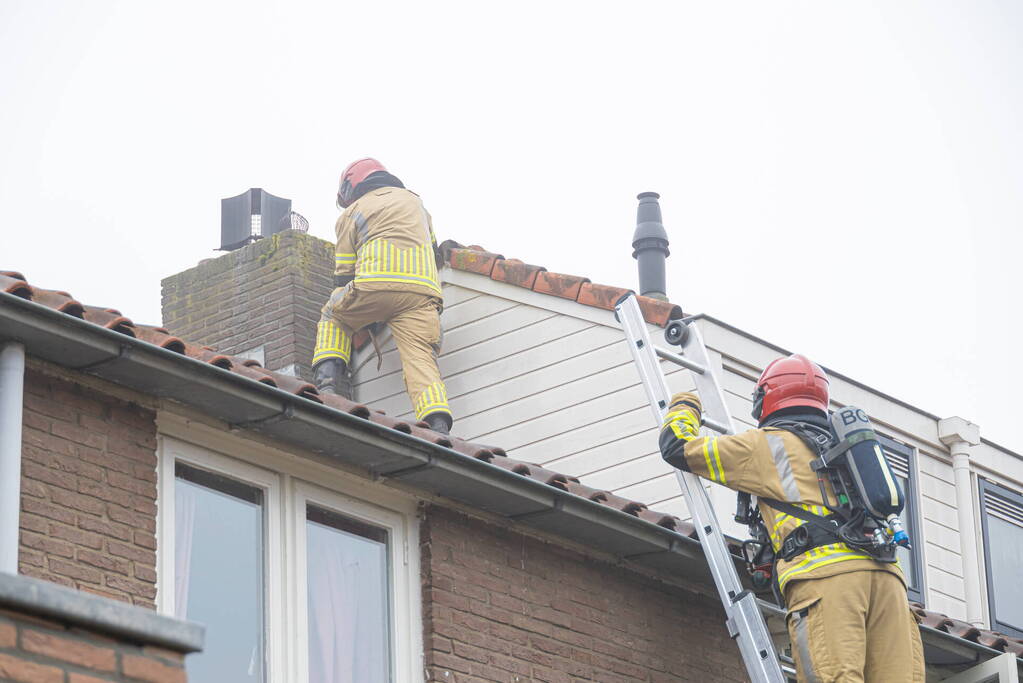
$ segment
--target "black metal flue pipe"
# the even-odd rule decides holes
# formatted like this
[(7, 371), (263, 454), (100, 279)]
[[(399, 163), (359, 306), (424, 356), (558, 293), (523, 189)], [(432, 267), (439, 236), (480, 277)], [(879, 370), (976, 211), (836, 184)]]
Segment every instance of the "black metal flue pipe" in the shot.
[(663, 225), (658, 192), (643, 192), (638, 195), (637, 225), (633, 238), (633, 257), (638, 260), (639, 282), (639, 291), (641, 295), (666, 301), (666, 259), (669, 255), (667, 234)]

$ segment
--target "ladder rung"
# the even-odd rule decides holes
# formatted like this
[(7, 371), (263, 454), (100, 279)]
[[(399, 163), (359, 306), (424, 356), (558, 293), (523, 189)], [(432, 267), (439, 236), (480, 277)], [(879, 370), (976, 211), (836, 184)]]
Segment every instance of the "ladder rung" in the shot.
[[(744, 589), (734, 565), (734, 559), (726, 546), (710, 498), (701, 481), (695, 474), (676, 470), (675, 475), (695, 526), (725, 613), (729, 634), (734, 638), (752, 683), (785, 683), (787, 671), (783, 672), (772, 637), (755, 596)], [(658, 427), (662, 424), (670, 399), (670, 394), (658, 358), (677, 364), (695, 373), (694, 380), (706, 413), (711, 417), (704, 419), (704, 426), (723, 434), (732, 434), (730, 417), (723, 392), (712, 370), (711, 360), (697, 328), (691, 329), (682, 351), (699, 361), (695, 362), (682, 355), (657, 349), (651, 342), (644, 318), (635, 297), (630, 295), (616, 305), (615, 311), (629, 342), (630, 350)]]
[[(663, 359), (680, 365), (698, 374), (705, 374), (705, 368), (698, 363), (689, 360), (678, 354), (655, 347), (654, 348), (656, 355)], [(703, 417), (703, 425), (716, 432), (723, 435), (727, 435), (732, 433), (731, 426), (708, 417)]]
[(731, 434), (730, 426), (724, 425), (717, 421), (709, 418), (703, 418), (703, 425), (721, 434), (726, 435)]
[(699, 374), (704, 374), (706, 371), (703, 366), (680, 355), (666, 350), (655, 347), (656, 354), (661, 358), (677, 364)]

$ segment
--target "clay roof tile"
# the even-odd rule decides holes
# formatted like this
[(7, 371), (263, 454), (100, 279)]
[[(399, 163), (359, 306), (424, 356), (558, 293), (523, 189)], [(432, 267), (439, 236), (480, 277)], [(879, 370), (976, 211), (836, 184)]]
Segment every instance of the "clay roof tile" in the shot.
[(532, 289), (539, 273), (547, 269), (540, 266), (530, 265), (516, 259), (500, 259), (495, 262), (491, 274), (492, 280), (505, 282), (528, 289)]
[(232, 365), (231, 371), (235, 373), (254, 380), (272, 387), (277, 387), (277, 382), (268, 372), (264, 371), (260, 368), (253, 368), (240, 363), (236, 363)]
[(85, 305), (82, 316), (85, 320), (128, 336), (135, 337), (134, 326), (131, 320), (125, 317), (118, 311), (114, 309), (91, 306)]
[(166, 329), (143, 325), (135, 325), (136, 337), (142, 340), (184, 355), (186, 346), (184, 341), (177, 337), (170, 335)]
[(333, 394), (326, 394), (320, 393), (318, 396), (322, 403), (338, 411), (350, 414), (365, 419), (369, 419), (372, 411), (366, 406)]
[(582, 284), (591, 282), (588, 278), (558, 273), (552, 273), (544, 270), (537, 273), (532, 289), (537, 292), (571, 300), (577, 300)]
[(499, 257), (498, 255), (476, 250), (455, 248), (450, 250), (449, 261), (451, 267), (461, 270), (480, 274), (490, 276)]
[(12, 271), (0, 272), (0, 291), (6, 292), (27, 300), (32, 300), (32, 289), (25, 281), (23, 277), (16, 277), (21, 275)]
[(30, 287), (32, 293), (29, 297), (32, 301), (77, 318), (83, 318), (84, 312), (84, 306), (72, 297), (69, 293), (61, 291), (44, 289), (36, 287)]
[(682, 318), (683, 314), (681, 307), (666, 301), (662, 301), (644, 296), (637, 296), (637, 300), (645, 320), (650, 323), (665, 327), (670, 320)]
[[(573, 300), (583, 305), (612, 310), (618, 299), (633, 290), (593, 283), (586, 277), (549, 272), (542, 266), (526, 264), (517, 259), (506, 259), (499, 254), (492, 253), (477, 245), (464, 246), (453, 240), (448, 240), (439, 245), (445, 260), (452, 268), (484, 275), (496, 281), (500, 281), (531, 289), (539, 293)], [(683, 317), (682, 309), (675, 304), (639, 295), (638, 299), (645, 321), (664, 327), (670, 320)]]

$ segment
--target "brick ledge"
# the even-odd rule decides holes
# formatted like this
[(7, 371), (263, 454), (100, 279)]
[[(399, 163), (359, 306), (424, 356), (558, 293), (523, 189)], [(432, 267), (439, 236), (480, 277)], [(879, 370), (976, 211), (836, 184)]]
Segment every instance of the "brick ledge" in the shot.
[(73, 624), (95, 631), (125, 638), (143, 644), (159, 645), (184, 654), (203, 650), (205, 626), (161, 615), (145, 608), (133, 606), (29, 577), (0, 572), (0, 606), (11, 610)]

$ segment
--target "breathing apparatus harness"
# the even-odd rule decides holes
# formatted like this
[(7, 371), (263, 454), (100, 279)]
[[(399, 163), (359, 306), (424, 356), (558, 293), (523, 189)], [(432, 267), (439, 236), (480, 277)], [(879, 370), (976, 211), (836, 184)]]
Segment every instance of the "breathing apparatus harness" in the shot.
[[(759, 589), (775, 586), (773, 566), (778, 559), (789, 560), (814, 548), (835, 543), (842, 543), (883, 563), (896, 563), (897, 546), (910, 548), (910, 540), (898, 517), (905, 504), (904, 495), (884, 456), (868, 417), (863, 410), (850, 406), (833, 413), (829, 424), (821, 417), (807, 415), (770, 417), (762, 426), (788, 431), (800, 438), (817, 457), (809, 463), (817, 475), (824, 507), (831, 511), (828, 515), (817, 515), (793, 504), (766, 498), (759, 499), (766, 505), (805, 522), (785, 536), (776, 554), (758, 507), (748, 494), (740, 494), (735, 521), (748, 525), (752, 538), (743, 543), (743, 553), (755, 587)], [(834, 496), (830, 495), (826, 484), (830, 484)]]

